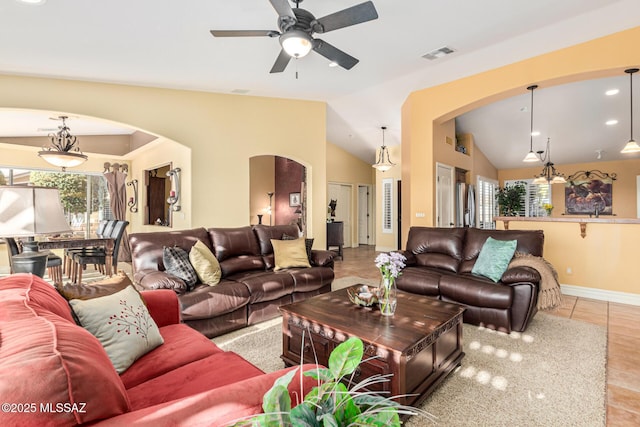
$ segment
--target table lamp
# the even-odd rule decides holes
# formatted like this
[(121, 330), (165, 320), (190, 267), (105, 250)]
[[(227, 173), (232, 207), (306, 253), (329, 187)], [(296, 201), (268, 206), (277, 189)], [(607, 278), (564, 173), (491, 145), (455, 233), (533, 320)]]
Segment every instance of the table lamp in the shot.
[(23, 242), (23, 252), (17, 255), (12, 256), (13, 272), (32, 273), (43, 278), (46, 268), (48, 251), (39, 252), (37, 242), (32, 239), (36, 235), (58, 234), (71, 231), (64, 214), (57, 188), (26, 186), (0, 186), (0, 237), (28, 237), (27, 241)]

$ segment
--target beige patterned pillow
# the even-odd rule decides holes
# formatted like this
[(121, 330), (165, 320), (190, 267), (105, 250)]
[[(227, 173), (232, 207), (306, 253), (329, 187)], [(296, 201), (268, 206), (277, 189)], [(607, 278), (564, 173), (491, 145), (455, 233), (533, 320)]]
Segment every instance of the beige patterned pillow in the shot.
[(189, 252), (189, 259), (201, 282), (212, 286), (218, 284), (220, 281), (222, 272), (218, 260), (207, 246), (201, 241), (199, 239)]
[(163, 339), (156, 324), (150, 315), (140, 295), (131, 285), (122, 290), (107, 296), (85, 300), (74, 299), (69, 302), (82, 326), (86, 329), (100, 341), (119, 375), (130, 367), (137, 359), (163, 343)]

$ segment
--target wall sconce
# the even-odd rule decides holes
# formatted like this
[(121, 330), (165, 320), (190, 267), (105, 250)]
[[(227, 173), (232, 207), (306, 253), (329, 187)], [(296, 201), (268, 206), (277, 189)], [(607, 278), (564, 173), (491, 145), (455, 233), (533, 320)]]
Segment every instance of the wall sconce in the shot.
[(170, 192), (170, 195), (166, 202), (170, 205), (170, 210), (175, 211), (181, 211), (181, 205), (177, 204), (180, 198), (180, 183), (179, 174), (181, 170), (180, 168), (176, 168), (169, 170), (166, 174), (171, 180), (173, 183), (173, 188)]
[(132, 180), (125, 185), (133, 187), (132, 188), (133, 194), (133, 196), (129, 198), (129, 200), (127, 204), (129, 207), (130, 212), (134, 213), (138, 212), (138, 182), (137, 178)]

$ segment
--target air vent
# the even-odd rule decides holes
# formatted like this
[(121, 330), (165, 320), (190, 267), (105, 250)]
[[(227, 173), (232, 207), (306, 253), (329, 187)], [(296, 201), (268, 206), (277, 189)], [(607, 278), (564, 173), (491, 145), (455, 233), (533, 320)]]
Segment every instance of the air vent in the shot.
[(250, 92), (250, 90), (246, 89), (235, 89), (231, 91), (231, 93), (238, 94), (246, 94)]
[(449, 47), (445, 46), (438, 49), (433, 50), (423, 55), (422, 57), (429, 60), (434, 60), (443, 57), (452, 53), (456, 51), (455, 50)]

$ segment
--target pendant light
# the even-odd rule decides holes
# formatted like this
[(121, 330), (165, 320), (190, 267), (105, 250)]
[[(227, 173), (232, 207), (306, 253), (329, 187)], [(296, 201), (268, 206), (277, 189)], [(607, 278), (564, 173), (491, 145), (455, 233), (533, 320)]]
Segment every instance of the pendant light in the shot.
[(629, 140), (621, 151), (622, 154), (635, 153), (640, 152), (640, 147), (637, 142), (633, 138), (633, 93), (632, 84), (633, 74), (640, 70), (637, 68), (631, 68), (624, 71), (630, 75), (630, 138)]
[(60, 167), (65, 171), (67, 167), (75, 167), (87, 161), (88, 157), (80, 151), (79, 145), (76, 137), (70, 134), (70, 129), (66, 125), (67, 116), (58, 116), (62, 123), (57, 133), (48, 135), (51, 140), (51, 145), (38, 152), (39, 156), (52, 165)]
[(387, 126), (382, 126), (382, 141), (383, 139), (382, 145), (380, 149), (379, 156), (376, 163), (372, 167), (382, 172), (386, 172), (396, 165), (390, 161), (389, 153), (387, 148), (385, 144), (384, 134)]
[(533, 91), (539, 86), (535, 85), (532, 85), (526, 88), (531, 91), (531, 95), (530, 118), (530, 151), (523, 160), (523, 162), (535, 162), (539, 160), (532, 148), (533, 140), (533, 105), (534, 107), (533, 100)]

